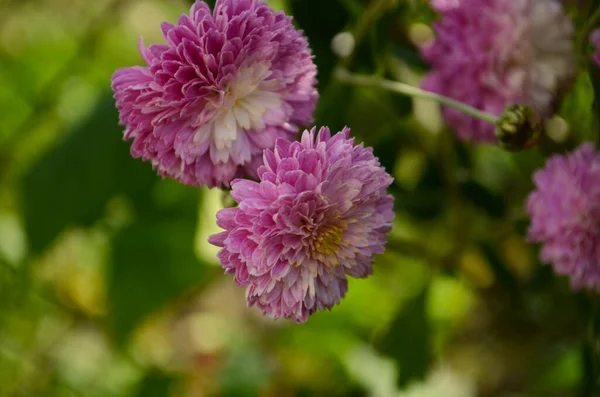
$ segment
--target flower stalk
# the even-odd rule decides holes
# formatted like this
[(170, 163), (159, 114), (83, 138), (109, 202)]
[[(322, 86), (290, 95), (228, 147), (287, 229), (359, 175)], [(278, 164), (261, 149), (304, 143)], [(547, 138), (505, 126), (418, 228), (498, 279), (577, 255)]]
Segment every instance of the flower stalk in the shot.
[(383, 89), (407, 96), (417, 98), (429, 99), (442, 105), (454, 108), (466, 114), (494, 125), (500, 120), (497, 116), (480, 110), (466, 104), (444, 96), (423, 90), (417, 87), (411, 86), (407, 84), (395, 81), (388, 80), (373, 76), (357, 74), (353, 74), (343, 68), (338, 68), (335, 73), (336, 77), (339, 81), (358, 86), (367, 87), (374, 87)]

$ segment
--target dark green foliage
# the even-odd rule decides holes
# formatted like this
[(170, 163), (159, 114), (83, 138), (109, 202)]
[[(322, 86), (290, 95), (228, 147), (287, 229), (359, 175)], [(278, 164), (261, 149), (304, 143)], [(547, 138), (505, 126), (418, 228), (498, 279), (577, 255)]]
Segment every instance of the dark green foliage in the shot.
[(315, 114), (316, 126), (328, 126), (334, 134), (348, 125), (348, 110), (351, 101), (354, 88), (348, 85), (343, 84), (334, 82), (326, 87), (321, 93)]
[(216, 3), (216, 0), (205, 0), (205, 2), (209, 5), (212, 10), (214, 10), (214, 7)]
[(497, 248), (491, 242), (480, 242), (479, 246), (498, 280), (503, 287), (516, 297), (520, 294), (518, 283), (514, 276), (508, 269), (500, 256)]
[(600, 144), (600, 84), (600, 67), (593, 62), (592, 62), (589, 68), (590, 74), (589, 74), (595, 94), (593, 104), (594, 123), (595, 141), (598, 144)]
[(242, 349), (235, 350), (228, 359), (220, 380), (221, 386), (221, 395), (225, 397), (252, 397), (261, 395), (260, 391), (269, 377), (271, 370), (269, 364), (260, 352), (249, 346), (247, 346)]
[(147, 373), (143, 380), (142, 380), (136, 393), (131, 397), (168, 397), (173, 383), (174, 379), (165, 374), (155, 370), (154, 370)]
[(442, 212), (447, 201), (447, 196), (444, 192), (444, 183), (442, 169), (438, 163), (430, 159), (426, 168), (419, 182), (414, 190), (410, 191), (396, 187), (395, 192), (396, 199), (395, 206), (398, 210), (404, 211), (416, 219), (425, 220), (430, 220), (436, 218)]
[(399, 388), (404, 388), (409, 382), (423, 379), (428, 371), (432, 359), (431, 336), (431, 326), (427, 314), (427, 288), (405, 305), (397, 314), (387, 331), (376, 343), (377, 350), (386, 356), (393, 358), (398, 366), (398, 373), (397, 384)]
[(117, 194), (123, 194), (133, 198), (145, 193), (157, 178), (149, 165), (133, 159), (129, 154), (129, 144), (122, 141), (122, 129), (118, 124), (118, 115), (112, 98), (108, 95), (103, 98), (87, 120), (66, 135), (62, 142), (41, 157), (25, 175), (21, 188), (23, 214), (30, 247), (36, 253), (40, 253), (66, 228), (72, 226), (90, 226), (103, 216), (108, 201)]
[[(208, 4), (212, 11), (213, 10), (215, 5), (217, 0), (203, 0), (204, 2)], [(195, 2), (199, 0), (189, 0), (187, 1), (191, 4), (190, 5), (195, 3)]]
[[(112, 257), (107, 270), (107, 290), (110, 325), (114, 336), (118, 342), (124, 342), (132, 330), (149, 315), (191, 288), (200, 286), (208, 277), (210, 271), (195, 256), (193, 249), (196, 226), (194, 207), (184, 206), (188, 213), (172, 211), (158, 211), (163, 216), (140, 220), (118, 233), (114, 239)], [(193, 197), (197, 194), (191, 189), (187, 194)]]
[(314, 55), (318, 70), (319, 89), (322, 90), (327, 87), (331, 78), (331, 74), (337, 61), (337, 58), (331, 49), (331, 41), (335, 35), (344, 29), (349, 21), (349, 14), (339, 0), (290, 0), (290, 6), (294, 20), (298, 27), (303, 30), (308, 39), (309, 43)]
[[(213, 211), (220, 203), (200, 190), (158, 177), (149, 163), (131, 157), (111, 94), (104, 91), (96, 108), (86, 110), (83, 100), (98, 96), (99, 86), (106, 90), (115, 67), (141, 63), (132, 38), (140, 34), (141, 22), (159, 15), (130, 15), (139, 10), (154, 10), (171, 23), (196, 0), (135, 2), (109, 1), (103, 16), (99, 7), (86, 7), (83, 1), (46, 0), (35, 4), (46, 24), (32, 23), (27, 2), (8, 1), (6, 13), (0, 15), (0, 97), (2, 112), (0, 168), (0, 395), (24, 395), (110, 397), (165, 397), (196, 394), (222, 396), (375, 396), (384, 379), (372, 369), (386, 364), (373, 358), (357, 364), (348, 358), (357, 348), (372, 354), (372, 348), (398, 365), (397, 394), (427, 377), (440, 359), (457, 375), (466, 375), (452, 365), (462, 359), (469, 368), (494, 363), (471, 379), (476, 395), (598, 396), (600, 321), (593, 293), (571, 291), (567, 277), (557, 276), (552, 267), (539, 261), (540, 245), (526, 243), (529, 220), (523, 204), (534, 186), (532, 176), (553, 153), (566, 153), (585, 141), (600, 143), (600, 67), (590, 60), (593, 49), (583, 36), (578, 75), (557, 108), (571, 129), (564, 141), (545, 134), (538, 148), (511, 154), (459, 141), (449, 129), (437, 126), (435, 109), (417, 106), (413, 99), (384, 90), (340, 83), (333, 74), (337, 65), (355, 73), (415, 84), (430, 67), (420, 56), (418, 45), (428, 29), (413, 30), (418, 22), (429, 26), (439, 17), (425, 0), (283, 0), (270, 3), (287, 11), (307, 36), (318, 67), (319, 102), (314, 116), (317, 127), (328, 126), (334, 134), (348, 125), (357, 141), (369, 146), (395, 180), (389, 191), (395, 198), (396, 221), (384, 254), (376, 256), (373, 276), (366, 280), (351, 280), (347, 295), (331, 312), (317, 313), (305, 324), (259, 319), (258, 310), (244, 308), (244, 293), (216, 262), (208, 264), (196, 256), (201, 226), (214, 227)], [(596, 1), (562, 1), (571, 12), (577, 36), (598, 5)], [(349, 58), (339, 59), (330, 48), (333, 37), (343, 31), (354, 33), (357, 47)], [(46, 150), (35, 147), (47, 131), (61, 137)], [(159, 336), (149, 342), (132, 339), (142, 325)], [(19, 241), (21, 219), (30, 251), (11, 250)], [(65, 126), (82, 114), (90, 114), (75, 126)], [(81, 27), (63, 7), (72, 7)], [(126, 33), (129, 47), (117, 43)], [(204, 0), (213, 9), (218, 0)], [(89, 251), (98, 256), (88, 262)]]
[(503, 198), (500, 196), (494, 193), (484, 186), (472, 180), (469, 180), (464, 182), (460, 183), (461, 194), (470, 201), (472, 205), (478, 207), (484, 211), (490, 216), (496, 218), (503, 218), (506, 213), (506, 206)]
[(394, 54), (397, 58), (402, 60), (411, 66), (419, 70), (426, 71), (429, 69), (430, 65), (425, 62), (421, 57), (417, 48), (407, 43), (406, 45), (394, 47)]
[[(554, 143), (553, 151), (557, 151), (564, 152), (573, 150), (583, 141), (593, 141), (597, 140), (599, 134), (598, 123), (600, 114), (597, 110), (594, 98), (594, 91), (600, 89), (595, 81), (598, 68), (596, 65), (590, 67), (589, 73), (584, 71), (579, 74), (565, 97), (561, 102), (559, 110), (559, 115), (567, 121), (569, 128), (568, 135), (564, 141), (558, 144)], [(546, 142), (545, 148), (549, 147), (548, 142)]]

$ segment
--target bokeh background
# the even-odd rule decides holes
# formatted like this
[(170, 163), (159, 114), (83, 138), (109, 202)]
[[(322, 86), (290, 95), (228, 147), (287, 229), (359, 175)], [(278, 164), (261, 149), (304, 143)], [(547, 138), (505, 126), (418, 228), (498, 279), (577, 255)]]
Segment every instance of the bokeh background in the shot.
[[(216, 232), (215, 212), (228, 203), (227, 193), (218, 190), (196, 189), (158, 178), (147, 164), (130, 157), (110, 92), (110, 77), (115, 69), (141, 63), (136, 38), (143, 36), (146, 43), (161, 42), (160, 21), (174, 21), (189, 9), (191, 0), (0, 0), (0, 395), (61, 397), (344, 396), (401, 397), (540, 396), (595, 396), (597, 379), (593, 297), (571, 291), (567, 282), (537, 260), (537, 248), (526, 243), (524, 201), (532, 187), (531, 174), (550, 153), (565, 151), (598, 135), (597, 116), (591, 109), (594, 77), (583, 68), (539, 149), (512, 155), (492, 146), (473, 146), (458, 142), (443, 124), (437, 105), (373, 89), (352, 87), (336, 82), (331, 72), (336, 65), (417, 85), (427, 69), (416, 48), (431, 36), (430, 22), (436, 18), (425, 0), (273, 0), (270, 4), (291, 14), (308, 36), (318, 64), (321, 97), (315, 123), (337, 130), (348, 124), (358, 139), (371, 146), (394, 178), (397, 218), (385, 253), (376, 259), (374, 276), (366, 280), (351, 280), (347, 298), (330, 312), (317, 313), (304, 325), (266, 319), (257, 310), (245, 308), (244, 292), (220, 268), (206, 236)], [(341, 30), (353, 33), (357, 48), (350, 58), (338, 59), (330, 43)], [(580, 26), (589, 7), (574, 2), (570, 7), (575, 23)]]

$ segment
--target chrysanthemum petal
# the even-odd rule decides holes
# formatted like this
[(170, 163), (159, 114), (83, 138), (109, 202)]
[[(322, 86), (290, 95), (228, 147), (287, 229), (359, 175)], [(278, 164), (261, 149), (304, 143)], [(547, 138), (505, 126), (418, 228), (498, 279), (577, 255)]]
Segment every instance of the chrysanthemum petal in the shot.
[(256, 167), (265, 148), (272, 148), (277, 137), (292, 139), (300, 127), (310, 123), (318, 95), (316, 89), (316, 70), (306, 38), (293, 27), (290, 18), (269, 8), (262, 0), (218, 0), (213, 14), (204, 2), (198, 1), (191, 7), (190, 14), (180, 16), (177, 26), (165, 21), (160, 27), (168, 45), (152, 45), (146, 48), (141, 39), (138, 44), (140, 53), (147, 66), (119, 69), (113, 76), (112, 86), (126, 139), (132, 139), (132, 155), (150, 161), (160, 175), (174, 178), (185, 184), (200, 186), (229, 186), (233, 177), (256, 177)]
[(340, 302), (347, 290), (347, 276), (364, 278), (372, 273), (373, 256), (382, 252), (394, 216), (393, 199), (385, 190), (393, 181), (374, 156), (371, 149), (355, 145), (347, 129), (333, 136), (328, 129), (322, 128), (317, 135), (315, 130), (304, 132), (300, 142), (290, 142), (279, 138), (273, 150), (266, 150), (263, 156), (265, 163), (259, 170), (260, 182), (236, 179), (232, 184), (232, 196), (239, 206), (218, 214), (218, 224), (226, 230), (208, 241), (222, 248), (219, 258), (226, 272), (236, 274), (236, 281), (247, 288), (246, 296), (249, 306), (255, 305), (272, 318), (285, 317), (301, 323), (317, 310), (329, 309)]

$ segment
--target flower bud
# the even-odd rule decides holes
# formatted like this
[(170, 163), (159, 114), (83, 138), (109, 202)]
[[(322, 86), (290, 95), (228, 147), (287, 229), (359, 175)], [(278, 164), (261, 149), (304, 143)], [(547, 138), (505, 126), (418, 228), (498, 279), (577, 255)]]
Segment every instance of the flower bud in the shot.
[(349, 32), (341, 32), (336, 35), (332, 40), (331, 45), (332, 50), (338, 57), (343, 58), (350, 56), (354, 50), (355, 44), (355, 39), (353, 35)]
[(496, 124), (496, 133), (500, 146), (506, 150), (515, 151), (529, 149), (535, 146), (539, 141), (542, 135), (543, 129), (543, 120), (540, 115), (527, 105), (516, 104), (508, 106)]

